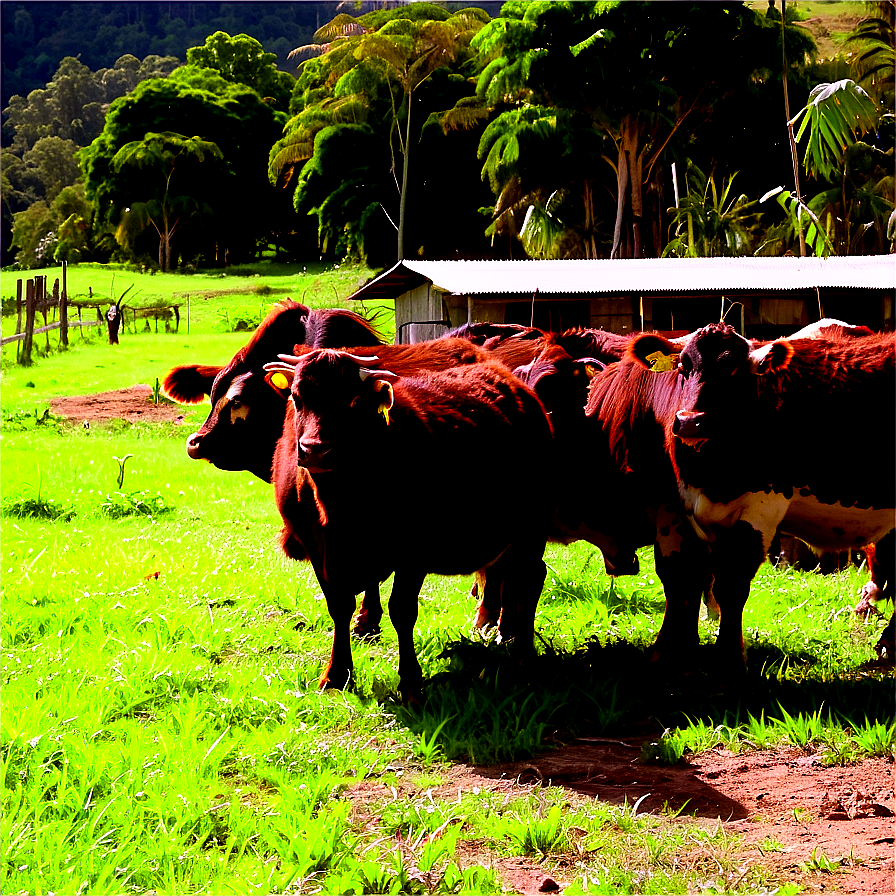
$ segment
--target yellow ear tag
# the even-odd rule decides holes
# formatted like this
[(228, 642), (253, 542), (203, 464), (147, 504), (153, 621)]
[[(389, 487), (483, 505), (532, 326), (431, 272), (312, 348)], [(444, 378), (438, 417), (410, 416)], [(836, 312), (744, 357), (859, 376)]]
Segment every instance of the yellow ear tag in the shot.
[(379, 413), (381, 413), (384, 418), (385, 422), (387, 426), (390, 424), (389, 407), (385, 404), (379, 405)]
[(651, 370), (654, 372), (663, 372), (673, 370), (678, 358), (678, 354), (667, 355), (659, 351), (649, 354), (645, 359), (651, 363)]
[(288, 389), (290, 385), (288, 378), (282, 372), (275, 372), (271, 377), (271, 382), (277, 389)]

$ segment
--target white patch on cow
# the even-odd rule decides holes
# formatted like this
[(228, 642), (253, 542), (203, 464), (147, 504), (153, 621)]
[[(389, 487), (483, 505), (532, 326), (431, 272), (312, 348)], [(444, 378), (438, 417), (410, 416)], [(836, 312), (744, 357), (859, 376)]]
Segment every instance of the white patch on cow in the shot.
[[(245, 374), (234, 379), (225, 395), (218, 403), (217, 408), (223, 408), (225, 402), (231, 404), (236, 401), (240, 401), (244, 381), (248, 375)], [(230, 422), (233, 423), (237, 420), (246, 420), (249, 414), (249, 407), (241, 402), (238, 407), (230, 407)]]
[(713, 542), (717, 538), (713, 527), (730, 528), (740, 521), (744, 521), (762, 534), (763, 547), (767, 551), (781, 521), (786, 516), (789, 500), (780, 494), (748, 493), (731, 502), (717, 503), (710, 501), (701, 490), (680, 485), (680, 494), (692, 524), (699, 537), (706, 542)]
[(845, 507), (840, 504), (824, 504), (813, 496), (804, 497), (796, 493), (790, 502), (781, 526), (782, 531), (799, 538), (814, 547), (827, 550), (853, 548), (876, 542), (894, 527), (894, 508), (873, 509), (852, 507)]
[(823, 503), (813, 496), (799, 496), (799, 488), (793, 488), (794, 497), (789, 499), (778, 493), (748, 493), (729, 503), (713, 503), (700, 490), (681, 486), (680, 493), (693, 525), (699, 537), (708, 543), (715, 540), (714, 527), (730, 528), (739, 521), (744, 520), (763, 535), (763, 549), (767, 550), (777, 530), (801, 539), (811, 546), (823, 550), (855, 548), (874, 542), (894, 528), (894, 511), (891, 507), (878, 510)]

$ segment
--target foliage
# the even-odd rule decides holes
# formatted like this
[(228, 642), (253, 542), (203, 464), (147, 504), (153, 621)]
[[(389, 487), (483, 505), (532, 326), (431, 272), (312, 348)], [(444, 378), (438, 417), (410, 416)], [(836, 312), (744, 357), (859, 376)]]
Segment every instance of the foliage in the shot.
[(118, 241), (126, 247), (148, 226), (152, 226), (159, 238), (159, 266), (162, 271), (170, 270), (172, 253), (171, 242), (174, 236), (199, 210), (199, 203), (191, 196), (173, 193), (171, 183), (177, 166), (181, 169), (178, 185), (201, 165), (205, 168), (214, 160), (222, 160), (222, 152), (216, 143), (171, 132), (156, 133), (148, 132), (142, 140), (131, 141), (120, 148), (111, 161), (112, 170), (117, 173), (125, 166), (155, 170), (156, 175), (146, 188), (151, 198), (147, 201), (135, 202), (125, 211), (116, 234)]
[[(451, 14), (432, 4), (421, 3), (354, 18), (344, 13), (319, 30), (315, 47), (298, 48), (306, 57), (296, 88), (296, 115), (288, 123), (282, 139), (271, 149), (268, 172), (272, 182), (290, 184), (296, 171), (318, 153), (318, 139), (324, 130), (369, 124), (383, 147), (375, 154), (391, 157), (391, 173), (398, 192), (397, 210), (394, 202), (379, 194), (383, 176), (374, 177), (372, 186), (355, 174), (357, 198), (348, 208), (344, 199), (329, 209), (302, 195), (307, 180), (296, 180), (295, 208), (313, 207), (318, 215), (321, 238), (345, 230), (347, 243), (357, 245), (368, 258), (371, 250), (365, 243), (376, 204), (380, 204), (395, 224), (397, 235), (395, 255), (404, 258), (412, 150), (417, 146), (426, 111), (418, 121), (416, 111), (428, 96), (423, 88), (440, 69), (458, 70), (466, 63), (471, 38), (488, 16), (473, 8)], [(365, 168), (363, 153), (358, 153), (354, 167)], [(329, 193), (337, 188), (331, 183)]]
[[(135, 208), (135, 200), (148, 201), (152, 196), (157, 180), (152, 170), (121, 163), (123, 147), (139, 145), (150, 134), (192, 135), (182, 139), (219, 147), (223, 164), (191, 163), (189, 180), (179, 186), (182, 206), (209, 210), (208, 226), (183, 236), (176, 253), (187, 260), (197, 256), (214, 261), (235, 263), (241, 257), (254, 257), (256, 238), (265, 231), (264, 216), (269, 204), (271, 188), (264, 182), (263, 159), (281, 124), (276, 113), (251, 88), (226, 82), (217, 72), (185, 65), (171, 79), (142, 81), (134, 91), (111, 105), (102, 134), (80, 154), (88, 196), (101, 211), (100, 220), (117, 228), (126, 209)], [(152, 245), (150, 241), (129, 243), (131, 256), (138, 256)], [(157, 220), (157, 215), (147, 210), (147, 219)]]
[(858, 73), (857, 81), (872, 93), (884, 109), (893, 109), (896, 62), (896, 4), (889, 2), (876, 2), (867, 4), (873, 14), (862, 19), (847, 39), (847, 44), (856, 54), (853, 64)]
[[(681, 147), (725, 103), (735, 102), (778, 69), (780, 29), (745, 6), (735, 9), (723, 4), (583, 3), (506, 4), (502, 17), (486, 25), (472, 43), (483, 64), (477, 87), (477, 98), (498, 114), (490, 128), (502, 127), (508, 136), (528, 129), (534, 119), (557, 129), (560, 142), (569, 139), (570, 165), (543, 165), (539, 143), (506, 140), (506, 166), (496, 165), (495, 144), (480, 145), (484, 177), (489, 177), (497, 200), (494, 211), (495, 223), (504, 215), (503, 231), (516, 234), (529, 207), (543, 206), (546, 198), (561, 190), (581, 197), (579, 257), (595, 257), (594, 238), (598, 196), (603, 195), (597, 162), (602, 157), (614, 173), (607, 185), (615, 204), (611, 257), (659, 254), (662, 243), (660, 162)], [(805, 31), (789, 26), (785, 30), (789, 57), (802, 61), (815, 45)], [(559, 115), (565, 111), (574, 127), (558, 127)]]
[(174, 508), (160, 492), (152, 494), (147, 490), (139, 490), (132, 492), (126, 492), (117, 491), (106, 494), (104, 499), (100, 504), (101, 511), (111, 518), (116, 519), (131, 516), (147, 516), (152, 517), (173, 512)]
[(840, 168), (845, 151), (860, 133), (874, 129), (876, 122), (876, 108), (867, 93), (853, 81), (845, 79), (832, 84), (819, 84), (811, 92), (807, 103), (793, 119), (794, 125), (802, 115), (803, 120), (794, 138), (799, 142), (808, 128), (809, 134), (808, 142), (804, 156), (804, 167), (808, 173), (827, 180)]
[(276, 66), (277, 54), (265, 52), (260, 42), (248, 34), (238, 34), (232, 37), (224, 31), (217, 31), (207, 37), (203, 46), (189, 48), (186, 55), (188, 64), (217, 71), (229, 82), (245, 85), (253, 89), (265, 100), (281, 111), (287, 111), (295, 80), (289, 73), (279, 71)]
[(670, 228), (675, 226), (677, 235), (663, 248), (663, 257), (706, 257), (752, 255), (752, 237), (757, 225), (757, 214), (750, 210), (758, 203), (743, 194), (732, 196), (732, 186), (737, 173), (732, 174), (718, 187), (713, 173), (707, 176), (688, 159), (685, 171), (686, 195), (680, 199), (678, 208), (669, 208), (671, 217)]

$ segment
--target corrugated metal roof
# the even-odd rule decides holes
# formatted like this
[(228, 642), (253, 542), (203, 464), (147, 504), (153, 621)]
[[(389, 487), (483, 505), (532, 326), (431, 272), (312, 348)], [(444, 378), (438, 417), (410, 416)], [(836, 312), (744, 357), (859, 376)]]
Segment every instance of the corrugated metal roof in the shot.
[(351, 298), (394, 298), (413, 286), (429, 281), (445, 292), (456, 295), (557, 293), (564, 294), (684, 293), (698, 291), (789, 291), (815, 288), (896, 289), (896, 255), (878, 256), (838, 256), (825, 259), (815, 257), (578, 260), (474, 261), (426, 261), (404, 260), (357, 291)]

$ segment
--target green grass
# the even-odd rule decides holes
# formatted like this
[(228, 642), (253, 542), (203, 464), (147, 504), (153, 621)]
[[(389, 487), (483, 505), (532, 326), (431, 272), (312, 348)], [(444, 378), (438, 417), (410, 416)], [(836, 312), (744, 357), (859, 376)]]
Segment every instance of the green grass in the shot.
[[(707, 892), (752, 892), (792, 886), (754, 860), (744, 875), (744, 848), (719, 825), (709, 829), (540, 787), (518, 795), (451, 790), (450, 763), (462, 760), (487, 764), (526, 757), (585, 733), (609, 735), (652, 723), (660, 762), (720, 744), (739, 750), (762, 744), (801, 745), (838, 763), (893, 753), (892, 677), (862, 671), (885, 620), (863, 624), (850, 612), (864, 575), (855, 569), (827, 577), (762, 567), (745, 613), (749, 671), (739, 687), (720, 688), (713, 664), (714, 625), (703, 619), (693, 675), (682, 677), (650, 670), (646, 653), (662, 622), (663, 598), (648, 551), (641, 552), (642, 575), (613, 581), (590, 545), (548, 548), (549, 577), (538, 611), (539, 655), (531, 668), (521, 671), (512, 652), (471, 632), (470, 577), (426, 579), (415, 641), (427, 683), (422, 706), (404, 707), (397, 699), (397, 637), (387, 623), (378, 642), (354, 644), (356, 687), (349, 693), (318, 693), (315, 684), (330, 650), (330, 617), (310, 567), (283, 559), (276, 548), (279, 523), (270, 488), (247, 473), (227, 473), (187, 459), (183, 440), (208, 407), (192, 410), (185, 425), (67, 425), (44, 413), (49, 397), (150, 383), (176, 362), (226, 360), (246, 337), (212, 332), (127, 336), (118, 347), (87, 343), (19, 370), (4, 357), (1, 489), (3, 498), (0, 757), (3, 793), (0, 893), (502, 892), (491, 857), (525, 855), (575, 882), (567, 892), (687, 892), (699, 881)], [(159, 496), (166, 511), (110, 516), (106, 505), (139, 495)], [(355, 787), (368, 788), (366, 801), (353, 798)]]

